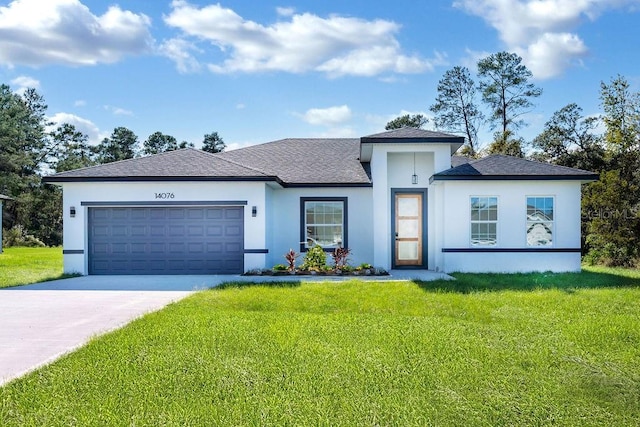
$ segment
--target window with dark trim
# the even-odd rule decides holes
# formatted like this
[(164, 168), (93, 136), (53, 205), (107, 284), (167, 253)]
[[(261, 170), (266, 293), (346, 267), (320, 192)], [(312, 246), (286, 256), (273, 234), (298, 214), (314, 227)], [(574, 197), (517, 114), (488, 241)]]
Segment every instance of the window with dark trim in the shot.
[(307, 197), (301, 199), (301, 210), (300, 251), (303, 252), (317, 244), (322, 247), (325, 251), (332, 251), (338, 247), (348, 247), (347, 238), (347, 198), (319, 197)]
[(472, 196), (470, 199), (471, 232), (470, 239), (471, 246), (495, 246), (497, 243), (498, 205), (498, 198), (494, 196)]
[(527, 246), (553, 246), (554, 204), (554, 197), (527, 197), (527, 213), (526, 224)]

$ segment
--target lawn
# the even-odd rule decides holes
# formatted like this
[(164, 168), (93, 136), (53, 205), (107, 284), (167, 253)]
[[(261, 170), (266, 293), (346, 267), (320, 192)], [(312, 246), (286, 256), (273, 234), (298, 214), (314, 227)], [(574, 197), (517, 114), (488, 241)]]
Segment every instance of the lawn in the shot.
[(3, 249), (4, 253), (0, 254), (0, 288), (22, 285), (39, 282), (47, 281), (71, 276), (63, 274), (63, 261), (62, 248), (58, 247), (46, 248), (10, 247)]
[(458, 275), (458, 282), (346, 282), (229, 286), (199, 293), (138, 320), (120, 330), (93, 340), (88, 346), (0, 389), (0, 426), (71, 425), (434, 425), (449, 426), (552, 425), (637, 425), (640, 415), (640, 275), (638, 271), (593, 270), (574, 275)]

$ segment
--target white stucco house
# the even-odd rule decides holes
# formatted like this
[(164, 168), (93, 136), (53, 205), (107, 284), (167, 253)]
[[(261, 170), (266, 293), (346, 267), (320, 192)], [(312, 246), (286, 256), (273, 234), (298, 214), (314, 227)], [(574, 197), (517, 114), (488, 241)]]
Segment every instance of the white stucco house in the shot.
[(317, 242), (329, 252), (339, 245), (352, 249), (351, 264), (366, 262), (386, 269), (413, 268), (450, 272), (579, 271), (581, 252), (580, 201), (582, 184), (598, 178), (591, 172), (498, 155), (472, 161), (453, 155), (464, 143), (463, 137), (417, 129), (405, 128), (359, 138), (331, 139), (285, 139), (217, 154), (187, 149), (55, 174), (45, 178), (46, 182), (63, 186), (65, 273), (94, 274), (234, 274), (256, 268), (269, 268), (284, 261), (283, 255), (291, 248), (301, 252)]

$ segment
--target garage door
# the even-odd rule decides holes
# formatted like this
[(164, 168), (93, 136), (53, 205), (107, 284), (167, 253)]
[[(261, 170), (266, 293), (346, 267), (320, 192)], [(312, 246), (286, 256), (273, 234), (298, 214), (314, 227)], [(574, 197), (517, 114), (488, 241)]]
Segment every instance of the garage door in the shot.
[(243, 242), (243, 206), (223, 207), (89, 207), (88, 214), (89, 274), (99, 275), (104, 274), (230, 274), (242, 273), (244, 253)]

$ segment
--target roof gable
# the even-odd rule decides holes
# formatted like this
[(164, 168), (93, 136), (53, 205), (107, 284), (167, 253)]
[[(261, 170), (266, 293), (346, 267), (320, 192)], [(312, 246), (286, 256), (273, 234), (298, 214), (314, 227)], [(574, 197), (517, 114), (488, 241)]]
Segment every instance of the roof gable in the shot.
[(435, 174), (431, 177), (431, 181), (446, 180), (502, 180), (506, 179), (525, 180), (554, 179), (559, 180), (578, 180), (589, 181), (598, 179), (598, 175), (589, 171), (530, 160), (504, 155), (493, 155), (469, 162)]

